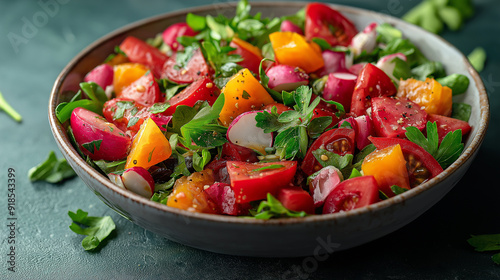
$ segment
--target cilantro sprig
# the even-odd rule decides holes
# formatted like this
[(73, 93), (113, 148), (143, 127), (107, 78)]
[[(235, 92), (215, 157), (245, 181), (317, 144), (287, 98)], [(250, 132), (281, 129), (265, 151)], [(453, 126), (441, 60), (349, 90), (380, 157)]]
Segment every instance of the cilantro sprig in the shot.
[(54, 151), (50, 151), (49, 155), (45, 161), (36, 166), (31, 168), (28, 172), (28, 178), (32, 181), (45, 181), (51, 183), (57, 183), (69, 178), (73, 177), (77, 174), (74, 171), (64, 158), (58, 159)]
[(269, 219), (275, 217), (277, 218), (282, 217), (303, 217), (308, 216), (304, 210), (299, 212), (290, 210), (283, 206), (281, 202), (275, 198), (275, 197), (268, 193), (267, 196), (267, 200), (261, 201), (257, 209), (252, 211), (251, 209), (250, 212), (255, 219)]
[(76, 213), (68, 210), (68, 215), (73, 222), (69, 227), (75, 233), (83, 235), (88, 235), (82, 241), (82, 245), (85, 250), (92, 250), (98, 247), (101, 242), (110, 235), (110, 234), (116, 227), (113, 221), (110, 216), (98, 217), (88, 216), (88, 212), (78, 209)]
[(448, 133), (439, 144), (439, 139), (436, 122), (428, 122), (426, 126), (427, 138), (417, 127), (407, 127), (405, 135), (411, 141), (421, 146), (436, 159), (443, 169), (444, 169), (451, 165), (460, 155), (464, 148), (464, 144), (462, 142), (462, 133), (460, 129)]

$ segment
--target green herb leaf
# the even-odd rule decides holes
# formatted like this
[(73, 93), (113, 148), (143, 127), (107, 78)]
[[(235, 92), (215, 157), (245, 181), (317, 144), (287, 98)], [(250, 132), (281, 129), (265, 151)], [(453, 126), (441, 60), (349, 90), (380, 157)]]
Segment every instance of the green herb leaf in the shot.
[(78, 209), (76, 213), (68, 210), (68, 216), (72, 219), (73, 223), (68, 227), (75, 233), (83, 235), (88, 235), (82, 241), (82, 245), (85, 250), (92, 250), (98, 247), (101, 242), (110, 235), (110, 234), (116, 227), (113, 221), (110, 216), (98, 217), (88, 216), (88, 212)]
[(348, 178), (352, 172), (353, 166), (352, 164), (354, 157), (352, 154), (347, 154), (343, 156), (337, 154), (333, 152), (328, 151), (324, 149), (319, 149), (312, 151), (312, 153), (318, 161), (323, 167), (332, 166), (340, 170), (344, 178)]
[(453, 96), (461, 94), (466, 92), (470, 82), (467, 76), (460, 74), (452, 74), (445, 77), (440, 78), (436, 79), (442, 86), (446, 86), (452, 89), (452, 92)]
[(431, 77), (436, 78), (442, 77), (445, 75), (445, 71), (443, 66), (440, 62), (430, 61), (422, 64), (412, 69), (411, 68), (411, 73), (416, 79), (424, 81), (427, 77)]
[(471, 105), (470, 105), (466, 103), (455, 103), (455, 101), (452, 105), (452, 113), (451, 117), (457, 119), (468, 122), (471, 114), (472, 109)]
[(398, 195), (407, 191), (409, 190), (404, 188), (403, 188), (396, 185), (392, 185), (390, 188), (392, 192), (396, 195)]
[(285, 165), (277, 164), (273, 164), (271, 165), (270, 165), (259, 168), (251, 170), (251, 172), (258, 172), (267, 170), (283, 168), (284, 166)]
[(206, 28), (206, 21), (205, 17), (197, 15), (190, 13), (188, 13), (186, 17), (186, 23), (195, 31), (200, 31)]
[(149, 111), (153, 114), (157, 114), (165, 112), (171, 105), (168, 103), (154, 103), (149, 109)]
[(267, 196), (267, 200), (263, 200), (259, 205), (256, 211), (251, 211), (251, 214), (257, 219), (269, 219), (275, 217), (277, 218), (282, 217), (304, 217), (308, 215), (303, 211), (299, 212), (290, 210), (286, 208), (274, 197), (268, 193)]
[(486, 54), (485, 50), (481, 47), (476, 47), (468, 56), (468, 58), (473, 67), (477, 70), (476, 71), (480, 72), (484, 69), (484, 65), (486, 60)]
[(398, 29), (392, 26), (391, 24), (387, 23), (383, 23), (379, 25), (377, 25), (376, 30), (378, 35), (377, 40), (379, 42), (386, 44), (396, 39), (400, 39), (404, 36), (402, 36), (402, 32)]
[(485, 251), (491, 251), (500, 250), (500, 234), (486, 234), (484, 235), (472, 235), (467, 241), (470, 245), (474, 247), (476, 251), (484, 252)]
[(208, 149), (202, 149), (201, 153), (201, 157), (197, 152), (194, 152), (192, 157), (193, 167), (195, 170), (196, 171), (200, 172), (201, 171), (204, 169), (205, 165), (209, 163), (211, 159), (211, 155)]
[(47, 159), (43, 162), (36, 166), (32, 168), (28, 171), (28, 178), (32, 181), (46, 181), (50, 183), (57, 183), (72, 177), (76, 175), (74, 171), (64, 158), (58, 160), (53, 150), (51, 151)]
[(13, 119), (18, 122), (21, 122), (22, 120), (22, 116), (5, 100), (1, 92), (0, 93), (0, 110), (2, 110), (6, 113)]
[(93, 141), (82, 144), (82, 147), (86, 149), (88, 151), (93, 154), (96, 152), (94, 151), (99, 151), (100, 147), (101, 144), (103, 140), (101, 139), (97, 140), (93, 140)]

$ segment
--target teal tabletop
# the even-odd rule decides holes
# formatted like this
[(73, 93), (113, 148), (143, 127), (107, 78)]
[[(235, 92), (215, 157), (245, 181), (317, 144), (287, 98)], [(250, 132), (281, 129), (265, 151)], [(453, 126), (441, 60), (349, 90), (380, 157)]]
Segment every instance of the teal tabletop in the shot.
[[(19, 124), (0, 111), (0, 217), (2, 225), (0, 240), (0, 279), (500, 279), (500, 267), (491, 260), (492, 253), (478, 253), (465, 241), (473, 234), (500, 233), (499, 184), (495, 175), (499, 170), (500, 149), (497, 141), (500, 137), (500, 36), (500, 3), (496, 0), (475, 0), (475, 14), (460, 31), (453, 32), (446, 29), (441, 35), (466, 55), (479, 45), (487, 51), (487, 61), (481, 75), (489, 95), (492, 112), (487, 136), (474, 162), (462, 180), (441, 201), (412, 223), (391, 234), (363, 246), (333, 254), (313, 267), (307, 265), (304, 258), (284, 258), (278, 259), (239, 257), (217, 254), (191, 248), (163, 238), (128, 221), (110, 209), (93, 194), (77, 176), (58, 184), (29, 181), (27, 175), (30, 168), (43, 161), (52, 150), (61, 157), (49, 127), (47, 112), (49, 95), (54, 81), (66, 64), (85, 47), (102, 36), (122, 26), (147, 17), (190, 7), (225, 2), (221, 0), (80, 1), (62, 0), (19, 1), (1, 0), (0, 5), (0, 88), (6, 100), (24, 117)], [(116, 224), (116, 229), (103, 247), (93, 252), (84, 251), (81, 245), (82, 236), (74, 233), (68, 228), (71, 223), (68, 212), (81, 208), (93, 216), (110, 215)], [(338, 0), (334, 3), (374, 10), (400, 17), (420, 1), (414, 0)], [(8, 191), (7, 182), (14, 175), (14, 190)], [(9, 195), (15, 192), (15, 201), (9, 205)], [(9, 211), (15, 211), (15, 220), (9, 220)]]

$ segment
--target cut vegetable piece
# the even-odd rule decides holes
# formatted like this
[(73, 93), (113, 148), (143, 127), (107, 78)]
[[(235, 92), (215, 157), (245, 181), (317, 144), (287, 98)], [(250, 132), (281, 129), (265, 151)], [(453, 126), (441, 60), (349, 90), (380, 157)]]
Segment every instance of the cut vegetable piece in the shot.
[(278, 191), (277, 198), (282, 204), (286, 208), (290, 210), (299, 212), (302, 211), (306, 212), (308, 214), (314, 214), (314, 203), (312, 198), (308, 192), (299, 187), (294, 186), (290, 187), (283, 188)]
[(168, 27), (163, 31), (162, 36), (164, 43), (168, 45), (171, 49), (173, 51), (177, 51), (178, 49), (182, 49), (182, 45), (178, 42), (177, 38), (183, 36), (195, 36), (197, 33), (186, 23), (176, 23), (174, 24), (173, 24)]
[(217, 207), (217, 212), (221, 214), (232, 215), (232, 216), (243, 215), (247, 214), (248, 210), (251, 206), (247, 203), (241, 204), (236, 203), (236, 200), (234, 192), (229, 184), (221, 183), (218, 182), (205, 189), (205, 192), (209, 197), (215, 203)]
[(407, 99), (397, 99), (389, 97), (378, 97), (372, 99), (372, 118), (376, 133), (378, 136), (387, 137), (392, 137), (405, 138), (406, 127), (411, 126), (417, 127), (420, 130), (424, 129), (427, 122), (427, 113), (418, 105)]
[(144, 197), (149, 198), (153, 195), (154, 189), (155, 184), (153, 178), (149, 172), (145, 169), (141, 167), (136, 166), (129, 169), (125, 170), (122, 176), (123, 184), (125, 188), (131, 191)]
[(259, 48), (237, 37), (234, 37), (230, 43), (230, 47), (237, 49), (228, 53), (231, 54), (237, 54), (241, 56), (243, 60), (237, 63), (239, 65), (243, 67), (243, 68), (247, 68), (254, 73), (259, 73), (259, 67), (260, 63), (263, 58)]
[(363, 52), (370, 53), (375, 49), (377, 36), (376, 28), (378, 23), (371, 23), (361, 32), (360, 32), (353, 37), (350, 44), (350, 48), (353, 52), (355, 56), (359, 55)]
[(322, 213), (325, 214), (347, 211), (373, 204), (379, 200), (379, 195), (377, 182), (373, 176), (360, 176), (362, 177), (357, 177), (346, 180), (339, 184), (330, 194), (327, 198), (324, 204)]
[(184, 105), (192, 107), (199, 101), (207, 101), (211, 107), (219, 95), (220, 91), (211, 79), (207, 77), (203, 77), (195, 81), (180, 92), (167, 101), (170, 106), (163, 114), (168, 115), (173, 115), (178, 105)]
[(428, 78), (424, 81), (421, 81), (413, 79), (401, 80), (398, 89), (397, 96), (401, 98), (407, 98), (420, 106), (429, 114), (435, 114), (447, 116), (450, 116), (452, 111), (452, 92), (450, 88), (441, 86), (441, 84), (432, 78)]
[(328, 166), (321, 169), (317, 175), (310, 181), (309, 186), (309, 190), (312, 196), (314, 202), (314, 206), (318, 207), (322, 206), (329, 195), (344, 179), (342, 173), (336, 168), (332, 166)]
[(344, 107), (345, 111), (349, 111), (351, 104), (352, 96), (357, 79), (357, 76), (353, 74), (345, 72), (336, 72), (328, 75), (328, 79), (325, 85), (323, 93), (323, 99), (328, 100), (335, 101), (342, 104)]
[[(161, 76), (161, 78), (166, 78), (176, 83), (181, 84), (189, 84), (202, 77), (205, 77), (209, 75), (211, 71), (211, 69), (206, 62), (204, 56), (199, 48), (194, 49), (190, 48), (191, 49), (186, 48), (185, 52), (180, 52), (176, 53), (169, 58), (164, 65)], [(185, 57), (186, 62), (179, 58), (181, 56)], [(190, 52), (187, 55), (186, 52)], [(183, 62), (179, 63), (181, 61)]]
[(436, 122), (439, 138), (440, 143), (446, 135), (450, 132), (460, 129), (462, 133), (462, 137), (466, 136), (471, 130), (471, 126), (467, 122), (460, 120), (444, 116), (432, 114), (429, 114), (427, 120), (431, 122)]
[[(395, 83), (399, 85), (400, 78), (406, 79), (411, 76), (411, 71), (409, 65), (408, 65), (406, 56), (402, 53), (396, 53), (381, 57), (377, 62), (376, 66), (385, 72)], [(399, 66), (397, 70), (403, 73), (394, 72), (396, 71), (397, 66)]]
[(362, 166), (363, 175), (367, 176), (372, 175), (376, 180), (380, 189), (386, 196), (391, 197), (395, 195), (391, 190), (391, 186), (396, 185), (401, 188), (410, 189), (408, 173), (406, 167), (406, 162), (400, 145), (398, 144), (380, 150), (376, 150), (365, 157)]
[(148, 44), (144, 41), (132, 36), (128, 36), (120, 45), (120, 50), (124, 52), (129, 60), (133, 63), (137, 63), (145, 65), (151, 70), (153, 75), (157, 78), (159, 78), (161, 74), (164, 64), (167, 60), (168, 56), (163, 53), (158, 49)]
[(107, 174), (107, 175), (111, 182), (120, 187), (121, 188), (125, 189), (121, 175), (120, 175), (113, 173), (112, 173)]
[(141, 64), (135, 63), (125, 63), (114, 66), (114, 70), (113, 87), (115, 92), (118, 97), (124, 88), (128, 86), (143, 76), (148, 71), (147, 67)]
[(192, 212), (206, 213), (210, 213), (214, 214), (217, 213), (217, 207), (214, 202), (210, 200), (208, 196), (204, 191), (204, 187), (214, 185), (214, 178), (211, 170), (202, 170), (204, 171), (192, 173), (189, 177), (183, 176), (176, 181), (173, 187), (173, 191), (169, 196), (167, 202), (167, 206), (185, 210)]
[(272, 133), (264, 133), (263, 129), (256, 126), (257, 123), (255, 119), (257, 113), (264, 111), (249, 111), (242, 114), (235, 118), (229, 126), (227, 132), (227, 137), (230, 142), (237, 145), (256, 150), (265, 155), (265, 148), (272, 147), (273, 139)]
[(307, 85), (309, 82), (309, 76), (303, 70), (298, 67), (289, 66), (289, 65), (280, 64), (271, 67), (267, 70), (266, 74), (269, 78), (268, 87), (278, 92), (282, 92), (284, 90), (289, 92), (294, 90), (298, 87), (302, 85)]
[(151, 106), (156, 103), (161, 101), (160, 98), (160, 91), (159, 86), (151, 72), (146, 72), (144, 75), (126, 87), (122, 89), (120, 93), (115, 95), (118, 97), (134, 100), (139, 104), (143, 106)]
[(304, 35), (302, 30), (299, 26), (295, 25), (292, 21), (288, 20), (283, 20), (280, 26), (280, 31), (283, 32), (293, 32), (297, 33), (301, 35)]
[(102, 159), (110, 161), (114, 161), (122, 159), (126, 157), (131, 141), (129, 137), (125, 136), (124, 132), (101, 116), (88, 110), (78, 107), (73, 110), (70, 121), (74, 136), (77, 143), (82, 152), (94, 160), (98, 160)]
[(261, 110), (266, 105), (274, 102), (274, 100), (266, 90), (252, 74), (248, 69), (242, 69), (230, 79), (222, 90), (225, 96), (225, 102), (220, 114), (219, 120), (221, 121), (224, 126), (228, 126), (237, 116), (244, 112), (255, 110)]
[(148, 118), (142, 126), (134, 139), (125, 167), (127, 169), (137, 166), (146, 169), (169, 158), (172, 152), (172, 150), (168, 140), (159, 128), (151, 118)]
[(330, 50), (325, 50), (322, 52), (322, 56), (324, 63), (324, 67), (323, 67), (314, 73), (319, 77), (322, 77), (331, 73), (340, 72), (345, 72), (348, 66), (346, 59), (346, 52), (338, 52)]
[(87, 74), (84, 79), (85, 82), (94, 82), (99, 85), (102, 89), (106, 89), (107, 86), (109, 86), (113, 84), (113, 78), (114, 72), (113, 67), (107, 64), (102, 64), (96, 67)]

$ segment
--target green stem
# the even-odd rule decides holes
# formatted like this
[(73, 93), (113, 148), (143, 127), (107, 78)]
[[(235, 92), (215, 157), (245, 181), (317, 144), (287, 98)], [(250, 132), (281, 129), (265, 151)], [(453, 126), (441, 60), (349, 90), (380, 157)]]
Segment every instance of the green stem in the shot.
[(10, 106), (4, 98), (1, 92), (0, 93), (0, 109), (4, 110), (7, 114), (15, 120), (15, 121), (20, 122), (22, 121), (22, 116)]

